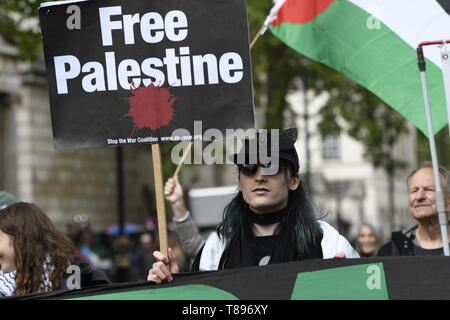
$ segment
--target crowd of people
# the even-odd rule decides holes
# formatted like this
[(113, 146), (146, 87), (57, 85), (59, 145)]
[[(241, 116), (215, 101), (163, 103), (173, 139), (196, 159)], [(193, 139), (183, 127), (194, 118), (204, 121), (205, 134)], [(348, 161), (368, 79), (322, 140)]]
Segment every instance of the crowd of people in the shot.
[[(0, 190), (0, 249), (0, 296), (9, 296), (69, 289), (78, 289), (92, 286), (125, 281), (129, 282), (146, 280), (146, 276), (154, 261), (152, 253), (158, 246), (154, 230), (148, 230), (123, 237), (109, 235), (105, 232), (94, 232), (88, 223), (72, 222), (65, 233), (57, 230), (47, 215), (35, 203), (20, 202), (12, 194)], [(79, 287), (73, 286), (74, 280), (72, 276), (74, 272), (73, 266), (79, 268)], [(121, 262), (125, 259), (127, 263), (126, 270), (119, 275), (120, 264), (117, 260), (120, 252)], [(170, 244), (174, 249), (179, 247), (177, 240), (174, 235), (170, 234)], [(126, 239), (126, 247), (122, 246), (122, 239)], [(178, 255), (183, 257), (183, 252), (179, 248)]]
[[(417, 223), (410, 230), (393, 232), (390, 241), (381, 245), (378, 231), (369, 223), (361, 221), (354, 246), (329, 224), (317, 218), (316, 208), (302, 182), (300, 174), (300, 161), (294, 144), (297, 138), (297, 130), (293, 128), (279, 133), (278, 154), (268, 155), (272, 162), (265, 162), (258, 157), (262, 142), (268, 145), (272, 136), (270, 129), (264, 137), (260, 133), (252, 139), (245, 140), (244, 148), (230, 159), (236, 164), (238, 175), (238, 193), (223, 210), (223, 220), (205, 240), (201, 235), (186, 206), (182, 187), (177, 179), (168, 179), (164, 191), (166, 199), (172, 206), (174, 231), (170, 233), (168, 254), (158, 251), (157, 235), (152, 232), (140, 233), (125, 239), (118, 237), (115, 242), (105, 234), (93, 234), (88, 225), (73, 223), (66, 234), (58, 231), (45, 213), (36, 204), (17, 201), (9, 192), (0, 191), (0, 295), (7, 296), (74, 288), (70, 282), (69, 266), (76, 266), (81, 271), (80, 288), (115, 282), (116, 270), (122, 266), (128, 266), (128, 281), (150, 281), (156, 283), (172, 281), (174, 273), (185, 271), (203, 271), (231, 269), (310, 259), (355, 258), (367, 258), (380, 256), (429, 255), (444, 255), (436, 204), (436, 188), (434, 183), (433, 168), (429, 163), (422, 164), (407, 177), (408, 199), (411, 216)], [(440, 168), (440, 177), (445, 200), (446, 210), (450, 211), (450, 183), (448, 173), (444, 168)], [(249, 143), (255, 143), (258, 148), (248, 148)], [(121, 263), (117, 262), (118, 251), (121, 255)]]

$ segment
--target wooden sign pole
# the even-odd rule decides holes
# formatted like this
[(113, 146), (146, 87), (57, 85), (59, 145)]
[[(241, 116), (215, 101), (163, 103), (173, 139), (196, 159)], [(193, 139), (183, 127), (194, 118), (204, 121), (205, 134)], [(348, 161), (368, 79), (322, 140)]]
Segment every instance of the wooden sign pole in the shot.
[(163, 191), (163, 180), (161, 160), (161, 155), (160, 148), (159, 144), (151, 144), (152, 151), (152, 155), (153, 169), (155, 185), (156, 203), (157, 209), (158, 229), (160, 248), (160, 252), (168, 257), (168, 242), (167, 227), (166, 216), (165, 203)]
[(181, 159), (172, 177), (173, 179), (177, 179), (178, 177), (179, 172), (184, 163), (187, 156), (193, 144), (192, 140), (191, 143), (190, 141), (186, 150), (185, 150)]

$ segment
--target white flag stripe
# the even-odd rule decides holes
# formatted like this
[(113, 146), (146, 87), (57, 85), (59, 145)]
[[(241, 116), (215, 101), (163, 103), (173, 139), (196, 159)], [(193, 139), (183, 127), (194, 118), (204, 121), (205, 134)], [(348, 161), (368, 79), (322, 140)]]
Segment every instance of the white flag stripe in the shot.
[(282, 5), (287, 1), (285, 0), (280, 0), (278, 1), (277, 1), (270, 11), (269, 15), (266, 18), (264, 24), (266, 26), (268, 26), (271, 22), (277, 18), (277, 15), (278, 11)]
[[(436, 0), (346, 0), (361, 8), (381, 21), (413, 48), (416, 49), (419, 43), (425, 41), (443, 40), (450, 39), (450, 17), (438, 3)], [(441, 66), (440, 49), (436, 46), (431, 46), (424, 49), (425, 56), (435, 64), (439, 69)]]
[(442, 70), (444, 83), (445, 92), (447, 105), (447, 108), (448, 122), (450, 126), (450, 52), (448, 51), (444, 51), (443, 54), (445, 55), (441, 55)]

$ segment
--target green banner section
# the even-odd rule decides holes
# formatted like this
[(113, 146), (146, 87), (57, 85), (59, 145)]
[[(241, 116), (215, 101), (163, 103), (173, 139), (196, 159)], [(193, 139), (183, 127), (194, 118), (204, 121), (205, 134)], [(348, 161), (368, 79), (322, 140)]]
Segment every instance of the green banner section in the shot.
[(91, 296), (79, 297), (80, 298), (67, 299), (70, 300), (239, 300), (229, 292), (206, 285), (185, 285), (175, 287), (143, 290), (124, 292)]
[(367, 264), (329, 269), (317, 271), (299, 273), (296, 280), (292, 294), (291, 300), (389, 300), (384, 271), (383, 263)]

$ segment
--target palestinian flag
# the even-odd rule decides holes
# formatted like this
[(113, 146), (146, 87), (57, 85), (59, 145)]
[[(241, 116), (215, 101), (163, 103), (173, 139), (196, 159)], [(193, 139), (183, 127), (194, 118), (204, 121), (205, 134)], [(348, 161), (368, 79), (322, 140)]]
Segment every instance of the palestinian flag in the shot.
[[(422, 90), (417, 62), (416, 48), (420, 42), (450, 39), (450, 0), (281, 0), (274, 8), (266, 23), (270, 23), (269, 28), (273, 34), (299, 53), (339, 71), (371, 91), (410, 121), (427, 136), (427, 128)], [(427, 79), (435, 134), (447, 124), (447, 116), (439, 47), (424, 47), (427, 66)]]

